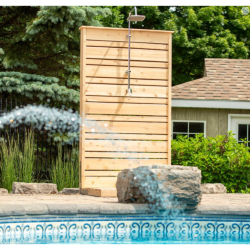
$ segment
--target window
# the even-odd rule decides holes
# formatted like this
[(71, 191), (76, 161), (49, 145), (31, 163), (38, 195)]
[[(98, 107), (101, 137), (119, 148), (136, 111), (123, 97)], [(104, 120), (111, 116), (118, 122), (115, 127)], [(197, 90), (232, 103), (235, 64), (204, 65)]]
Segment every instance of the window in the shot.
[(195, 134), (203, 133), (205, 137), (205, 122), (203, 121), (173, 121), (172, 131), (172, 138), (175, 139), (178, 137), (176, 136), (180, 134), (183, 135), (187, 135), (187, 138), (194, 137), (195, 137)]
[[(250, 141), (250, 124), (238, 124), (238, 141), (239, 143), (243, 143), (242, 140), (245, 140)], [(250, 142), (248, 142), (247, 146), (249, 146), (250, 148)]]
[[(244, 143), (241, 141), (244, 140), (250, 141), (250, 115), (248, 114), (229, 114), (228, 117), (228, 131), (232, 131), (236, 140), (240, 143)], [(250, 147), (250, 142), (248, 142), (247, 146)]]

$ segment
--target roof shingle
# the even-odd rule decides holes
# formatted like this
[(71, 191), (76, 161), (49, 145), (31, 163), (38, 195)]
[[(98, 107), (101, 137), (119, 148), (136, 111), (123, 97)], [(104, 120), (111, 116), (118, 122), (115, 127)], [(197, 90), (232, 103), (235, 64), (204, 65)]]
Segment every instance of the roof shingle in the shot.
[(250, 101), (250, 60), (244, 59), (225, 59), (205, 58), (205, 66), (204, 77), (196, 80), (177, 85), (172, 87), (172, 99), (196, 99), (219, 100), (233, 100)]

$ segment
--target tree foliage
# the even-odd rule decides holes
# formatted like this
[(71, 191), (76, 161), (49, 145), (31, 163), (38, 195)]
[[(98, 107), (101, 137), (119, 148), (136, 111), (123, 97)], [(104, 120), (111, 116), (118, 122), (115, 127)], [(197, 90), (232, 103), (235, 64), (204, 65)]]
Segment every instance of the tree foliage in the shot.
[(59, 107), (59, 108), (63, 105), (67, 104), (68, 107), (74, 107), (77, 111), (79, 108), (79, 104), (80, 96), (79, 91), (62, 86), (58, 85), (59, 79), (55, 77), (47, 77), (39, 75), (13, 72), (0, 72), (0, 95), (3, 95), (7, 98), (13, 98), (13, 96), (20, 100), (24, 103), (29, 103), (32, 99), (32, 103), (43, 104), (48, 104), (54, 107)]
[(202, 77), (204, 65), (204, 58), (228, 58), (245, 59), (249, 58), (249, 52), (250, 44), (248, 39), (250, 36), (249, 30), (250, 26), (250, 15), (244, 16), (241, 11), (242, 7), (232, 7), (228, 6), (224, 7), (220, 6), (211, 6), (207, 7), (177, 7), (168, 14), (168, 18), (165, 23), (165, 29), (173, 30), (175, 32), (173, 38), (173, 80), (174, 84), (178, 84)]
[(106, 8), (69, 6), (59, 7), (55, 6), (29, 7), (20, 7), (0, 7), (0, 38), (1, 36), (0, 45), (4, 53), (1, 57), (2, 61), (0, 67), (0, 71), (15, 71), (33, 74), (58, 77), (61, 83), (65, 84), (66, 80), (73, 79), (79, 75), (80, 34), (79, 27), (83, 25), (101, 26), (100, 22), (96, 19), (100, 15), (105, 16), (111, 12)]
[[(45, 82), (41, 83), (28, 81), (22, 78), (21, 84), (26, 92), (21, 95), (38, 101), (45, 100), (50, 94), (55, 85), (67, 87), (59, 89), (66, 93), (74, 93), (70, 89), (79, 91), (79, 72), (80, 36), (79, 27), (83, 25), (118, 27), (128, 28), (127, 18), (132, 6), (83, 7), (77, 6), (44, 6), (40, 7), (32, 6), (13, 6), (11, 7), (0, 7), (0, 72), (19, 72), (27, 74), (47, 77), (56, 77), (59, 81), (51, 83)], [(143, 22), (132, 23), (132, 28), (166, 30), (173, 30), (173, 85), (182, 83), (202, 77), (204, 65), (204, 58), (249, 58), (250, 42), (250, 14), (244, 16), (241, 6), (179, 6), (175, 7), (163, 6), (138, 6), (138, 13), (147, 16)], [(7, 89), (6, 84), (12, 81), (0, 78), (3, 89), (0, 94), (15, 93), (20, 93), (20, 85), (12, 83)], [(73, 105), (69, 98), (65, 98), (60, 101), (57, 97), (54, 101), (59, 103), (65, 100), (65, 104)], [(8, 73), (7, 77), (16, 78)], [(39, 91), (43, 93), (37, 97)], [(19, 87), (18, 91), (13, 89)]]
[(0, 7), (0, 72), (8, 72), (0, 75), (1, 88), (0, 96), (11, 96), (14, 98), (24, 96), (32, 103), (37, 101), (44, 104), (45, 98), (50, 97), (56, 104), (63, 103), (69, 106), (79, 102), (79, 94), (76, 93), (79, 89), (80, 47), (80, 36), (79, 27), (83, 25), (102, 26), (98, 19), (101, 15), (104, 18), (112, 12), (107, 8), (96, 7), (64, 6), (45, 6), (39, 7), (27, 6), (14, 6), (10, 7)]
[[(132, 23), (132, 28), (164, 30), (170, 30), (174, 31), (173, 38), (173, 51), (172, 55), (173, 65), (173, 85), (178, 84), (202, 77), (204, 65), (204, 58), (228, 58), (245, 59), (249, 58), (250, 42), (250, 14), (246, 15), (242, 14), (242, 6), (179, 6), (175, 7), (163, 6), (138, 6), (138, 14), (143, 14), (147, 18), (142, 22)], [(124, 20), (122, 27), (127, 28), (128, 25), (126, 20), (130, 11), (133, 6), (125, 6), (116, 10), (123, 14)]]

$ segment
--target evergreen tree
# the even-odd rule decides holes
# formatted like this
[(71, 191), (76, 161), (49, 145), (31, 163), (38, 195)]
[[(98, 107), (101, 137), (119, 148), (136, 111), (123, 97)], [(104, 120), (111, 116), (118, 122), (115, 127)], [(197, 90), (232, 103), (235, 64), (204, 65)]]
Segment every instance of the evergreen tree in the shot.
[[(84, 7), (72, 6), (60, 7), (53, 6), (45, 7), (0, 7), (0, 72), (10, 72), (0, 77), (2, 89), (0, 95), (20, 92), (14, 89), (18, 86), (12, 83), (11, 88), (6, 86), (10, 81), (7, 77), (20, 81), (20, 77), (12, 76), (12, 72), (19, 72), (31, 75), (30, 78), (38, 76), (58, 78), (57, 82), (50, 83), (46, 81), (35, 80), (30, 87), (31, 91), (27, 90), (32, 82), (22, 78), (21, 84), (27, 92), (16, 97), (24, 96), (28, 99), (33, 97), (36, 101), (49, 99), (50, 84), (58, 84), (58, 88), (65, 86), (63, 91), (74, 90), (79, 92), (79, 66), (80, 36), (79, 27), (83, 25), (117, 27), (128, 28), (127, 18), (132, 6)], [(166, 30), (173, 30), (173, 85), (185, 82), (202, 77), (204, 65), (204, 58), (249, 58), (250, 42), (250, 14), (244, 16), (241, 6), (210, 6), (206, 7), (194, 6), (175, 7), (163, 6), (138, 6), (138, 13), (147, 16), (143, 22), (132, 23), (132, 28)], [(37, 97), (38, 91), (34, 91), (34, 86), (47, 89), (42, 96)], [(61, 104), (59, 97), (55, 99), (55, 103)], [(67, 102), (74, 103), (66, 98)]]
[(58, 107), (60, 108), (66, 104), (67, 104), (67, 107), (73, 107), (77, 110), (79, 109), (79, 105), (80, 97), (79, 91), (62, 86), (58, 85), (59, 79), (55, 77), (47, 77), (40, 75), (20, 73), (18, 72), (0, 72), (0, 94), (9, 99), (15, 97), (15, 101), (17, 99), (22, 100), (23, 103), (34, 103), (53, 106), (54, 107)]
[[(11, 72), (6, 74), (1, 74), (0, 78), (2, 86), (1, 91), (1, 95), (10, 93), (14, 97), (16, 92), (27, 91), (23, 95), (30, 99), (33, 95), (34, 101), (45, 97), (46, 93), (53, 92), (55, 88), (55, 83), (62, 90), (59, 85), (65, 86), (77, 90), (79, 89), (80, 45), (80, 34), (79, 27), (83, 25), (100, 26), (100, 15), (104, 18), (112, 12), (107, 8), (94, 7), (64, 6), (48, 6), (36, 7), (14, 6), (12, 7), (0, 7), (0, 72)], [(58, 78), (55, 82), (48, 82), (46, 77), (54, 77)], [(47, 89), (44, 93), (38, 96), (39, 88)], [(19, 83), (19, 89), (14, 90), (18, 81)], [(28, 74), (33, 81), (27, 80)], [(23, 78), (19, 73), (25, 73)], [(64, 86), (63, 92), (67, 90)], [(6, 84), (10, 84), (7, 88)], [(39, 79), (36, 78), (39, 74)], [(59, 96), (55, 101), (58, 101)], [(13, 80), (7, 79), (8, 77)]]

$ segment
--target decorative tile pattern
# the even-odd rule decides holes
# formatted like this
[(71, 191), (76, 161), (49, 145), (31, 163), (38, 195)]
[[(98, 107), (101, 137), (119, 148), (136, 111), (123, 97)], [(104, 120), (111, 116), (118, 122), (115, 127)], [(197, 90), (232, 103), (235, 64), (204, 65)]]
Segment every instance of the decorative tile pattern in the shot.
[(189, 217), (166, 218), (159, 216), (136, 216), (132, 217), (112, 216), (100, 217), (95, 216), (91, 217), (42, 217), (24, 218), (0, 219), (0, 244), (13, 243), (82, 243), (149, 243), (208, 243), (206, 242), (227, 243), (250, 243), (250, 219), (221, 218)]

